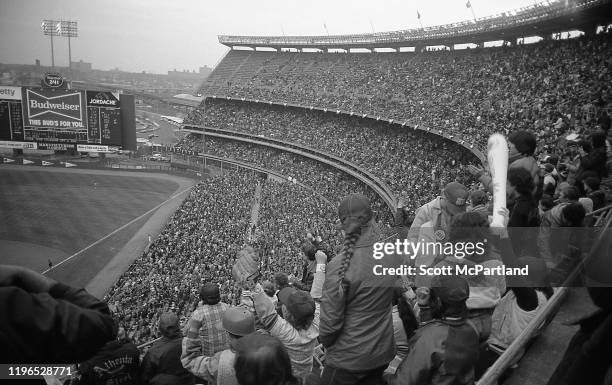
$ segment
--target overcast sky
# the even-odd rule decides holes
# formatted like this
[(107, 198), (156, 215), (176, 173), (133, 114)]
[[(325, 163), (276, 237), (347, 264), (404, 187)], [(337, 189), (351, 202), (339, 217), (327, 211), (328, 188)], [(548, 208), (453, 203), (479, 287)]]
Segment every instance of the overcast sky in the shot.
[[(93, 63), (93, 68), (106, 70), (117, 67), (122, 70), (162, 73), (174, 69), (196, 70), (203, 65), (214, 66), (228, 48), (218, 43), (217, 34), (270, 35), (302, 35), (325, 34), (324, 23), (331, 34), (378, 32), (418, 27), (417, 8), (424, 26), (443, 24), (472, 18), (471, 10), (466, 7), (466, 0), (219, 0), (212, 1), (196, 0), (0, 0), (0, 62), (32, 64), (38, 57), (43, 65), (51, 65), (49, 37), (42, 36), (41, 21), (46, 18), (78, 21), (79, 37), (71, 42), (73, 61), (81, 60)], [(535, 0), (470, 0), (477, 18), (533, 4)], [(67, 39), (54, 38), (56, 65), (68, 66)]]

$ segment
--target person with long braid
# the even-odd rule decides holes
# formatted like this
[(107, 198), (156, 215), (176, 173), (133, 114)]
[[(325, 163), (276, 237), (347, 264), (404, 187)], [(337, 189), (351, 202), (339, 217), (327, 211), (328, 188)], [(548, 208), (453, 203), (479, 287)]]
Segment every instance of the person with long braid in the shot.
[(356, 384), (382, 384), (382, 374), (395, 355), (394, 331), (391, 311), (394, 286), (397, 279), (391, 276), (374, 276), (373, 265), (381, 263), (373, 258), (373, 245), (380, 240), (380, 232), (375, 222), (369, 200), (363, 195), (353, 194), (343, 199), (338, 210), (340, 226), (344, 233), (345, 239), (341, 252), (328, 264), (321, 303), (320, 328), (320, 341), (326, 349), (325, 363), (321, 376), (321, 383), (325, 385)]

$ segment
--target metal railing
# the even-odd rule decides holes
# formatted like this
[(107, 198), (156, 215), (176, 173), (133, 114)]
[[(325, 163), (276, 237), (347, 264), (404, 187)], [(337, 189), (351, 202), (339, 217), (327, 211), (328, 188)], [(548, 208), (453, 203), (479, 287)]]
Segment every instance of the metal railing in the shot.
[(559, 309), (568, 294), (572, 282), (575, 282), (581, 273), (585, 264), (596, 254), (606, 237), (612, 224), (612, 205), (609, 205), (597, 211), (603, 219), (603, 225), (600, 233), (596, 239), (586, 258), (580, 261), (576, 267), (565, 280), (562, 286), (556, 291), (543, 308), (504, 352), (485, 373), (477, 383), (476, 385), (495, 385), (502, 374), (514, 364), (530, 342), (535, 337), (545, 324), (553, 318)]

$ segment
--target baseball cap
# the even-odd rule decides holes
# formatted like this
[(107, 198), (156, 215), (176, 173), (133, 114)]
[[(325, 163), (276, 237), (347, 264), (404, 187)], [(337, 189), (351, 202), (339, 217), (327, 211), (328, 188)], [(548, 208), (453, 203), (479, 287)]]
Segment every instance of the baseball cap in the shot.
[(286, 287), (279, 292), (277, 296), (280, 302), (287, 308), (294, 318), (300, 320), (313, 315), (315, 311), (315, 302), (309, 293), (305, 291), (299, 290), (293, 287)]
[(451, 182), (445, 186), (443, 192), (443, 196), (446, 200), (448, 209), (452, 214), (456, 214), (460, 213), (465, 212), (466, 201), (468, 197), (469, 193), (467, 188), (462, 184), (458, 182)]
[(255, 320), (253, 315), (250, 311), (243, 307), (233, 307), (226, 310), (222, 318), (222, 324), (224, 329), (229, 333), (239, 336), (243, 336), (255, 332)]

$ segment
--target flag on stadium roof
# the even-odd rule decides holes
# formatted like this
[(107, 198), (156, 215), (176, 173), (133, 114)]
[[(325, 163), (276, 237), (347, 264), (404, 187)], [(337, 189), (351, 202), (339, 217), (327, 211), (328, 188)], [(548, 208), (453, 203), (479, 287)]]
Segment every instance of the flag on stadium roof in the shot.
[(421, 15), (419, 11), (417, 9), (417, 18), (420, 19), (421, 19)]
[(42, 166), (46, 166), (53, 165), (53, 163), (52, 162), (48, 162), (43, 160), (42, 162)]
[(34, 164), (34, 162), (26, 159), (24, 157), (23, 161), (23, 165)]
[(3, 163), (11, 163), (15, 162), (15, 160), (8, 158), (3, 158)]
[(471, 8), (471, 5), (470, 0), (468, 0), (466, 3), (466, 8)]
[(65, 162), (65, 166), (66, 168), (71, 167), (75, 167), (78, 165), (67, 162)]

